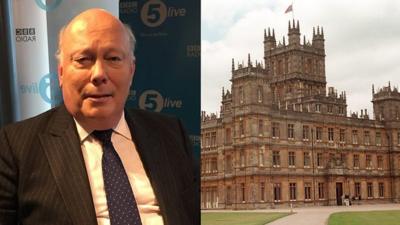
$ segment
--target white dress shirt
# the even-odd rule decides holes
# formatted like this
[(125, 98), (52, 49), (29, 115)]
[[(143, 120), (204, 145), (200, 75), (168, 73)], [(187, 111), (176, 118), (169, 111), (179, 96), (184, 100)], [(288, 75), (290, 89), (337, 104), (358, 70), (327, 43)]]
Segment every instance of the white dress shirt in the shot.
[[(122, 161), (135, 197), (141, 219), (143, 225), (163, 225), (163, 222), (158, 203), (155, 196), (150, 182), (139, 156), (135, 145), (133, 142), (129, 128), (123, 114), (112, 134), (111, 140), (113, 145)], [(102, 171), (102, 147), (100, 142), (90, 135), (91, 131), (87, 131), (75, 120), (77, 129), (80, 139), (81, 147), (88, 175), (98, 224), (101, 225), (110, 225), (110, 222)]]

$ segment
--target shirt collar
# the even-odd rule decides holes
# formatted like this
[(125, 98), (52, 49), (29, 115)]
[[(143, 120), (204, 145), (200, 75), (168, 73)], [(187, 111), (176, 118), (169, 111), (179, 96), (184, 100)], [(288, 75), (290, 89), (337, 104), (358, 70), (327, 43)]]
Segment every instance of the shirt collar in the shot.
[[(127, 139), (132, 140), (131, 134), (123, 112), (119, 121), (116, 126), (116, 127), (113, 128), (114, 133), (116, 133), (126, 138)], [(77, 130), (80, 140), (81, 143), (87, 139), (93, 131), (94, 130), (87, 130), (83, 128), (75, 118), (74, 117), (74, 121), (76, 125)]]

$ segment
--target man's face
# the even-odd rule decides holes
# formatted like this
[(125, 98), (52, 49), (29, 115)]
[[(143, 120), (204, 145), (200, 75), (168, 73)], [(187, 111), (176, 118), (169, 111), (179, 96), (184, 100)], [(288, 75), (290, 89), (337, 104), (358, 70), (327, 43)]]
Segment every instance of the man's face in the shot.
[(110, 121), (114, 122), (119, 119), (122, 113), (132, 80), (135, 66), (133, 60), (130, 50), (129, 39), (123, 27), (115, 21), (112, 21), (108, 18), (98, 18), (95, 20), (79, 20), (72, 23), (66, 29), (63, 36), (63, 43), (61, 49), (62, 53), (59, 68), (59, 79), (65, 104), (67, 109), (79, 122), (93, 124), (100, 123), (104, 123), (105, 129), (110, 128), (106, 123)]

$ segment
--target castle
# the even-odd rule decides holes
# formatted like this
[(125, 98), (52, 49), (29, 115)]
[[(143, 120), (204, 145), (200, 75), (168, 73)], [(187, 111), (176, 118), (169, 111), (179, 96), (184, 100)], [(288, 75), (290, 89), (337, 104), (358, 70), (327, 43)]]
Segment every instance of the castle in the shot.
[(284, 38), (277, 44), (274, 29), (264, 30), (264, 63), (252, 62), (249, 54), (247, 65), (232, 63), (231, 90), (222, 90), (220, 115), (202, 113), (201, 124), (201, 209), (257, 209), (277, 207), (316, 205), (341, 205), (350, 201), (354, 204), (364, 204), (400, 201), (400, 92), (389, 85), (375, 91), (372, 86), (373, 117), (365, 110), (347, 116), (346, 92), (339, 93), (332, 87), (326, 88), (324, 31), (322, 27), (314, 28), (311, 44), (305, 37), (301, 41), (299, 21), (292, 20), (288, 26), (288, 44)]

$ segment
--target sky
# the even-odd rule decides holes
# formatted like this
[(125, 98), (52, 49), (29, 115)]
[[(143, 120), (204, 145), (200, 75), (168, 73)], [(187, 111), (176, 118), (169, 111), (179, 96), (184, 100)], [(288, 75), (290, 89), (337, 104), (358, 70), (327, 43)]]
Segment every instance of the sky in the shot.
[(293, 13), (284, 13), (288, 6), (292, 4), (292, 0), (202, 0), (201, 19), (202, 24), (201, 45), (202, 50), (201, 81), (201, 109), (209, 113), (219, 113), (222, 91), (222, 87), (230, 90), (231, 66), (231, 61), (233, 57), (236, 63), (244, 61), (247, 66), (247, 56), (250, 52), (252, 61), (263, 61), (263, 39), (264, 29), (274, 28), (277, 42), (282, 41), (284, 35), (287, 43), (288, 21), (294, 19), (300, 21), (301, 42), (304, 34), (307, 41), (312, 39), (312, 27), (322, 26), (324, 30), (326, 56), (325, 60), (327, 87), (336, 87), (338, 94), (346, 90), (347, 100), (347, 113), (354, 112), (360, 113), (360, 109), (367, 109), (371, 119), (372, 117), (372, 85), (374, 84), (376, 91), (390, 82), (392, 87), (398, 87), (400, 83), (400, 0), (294, 0), (293, 5)]

